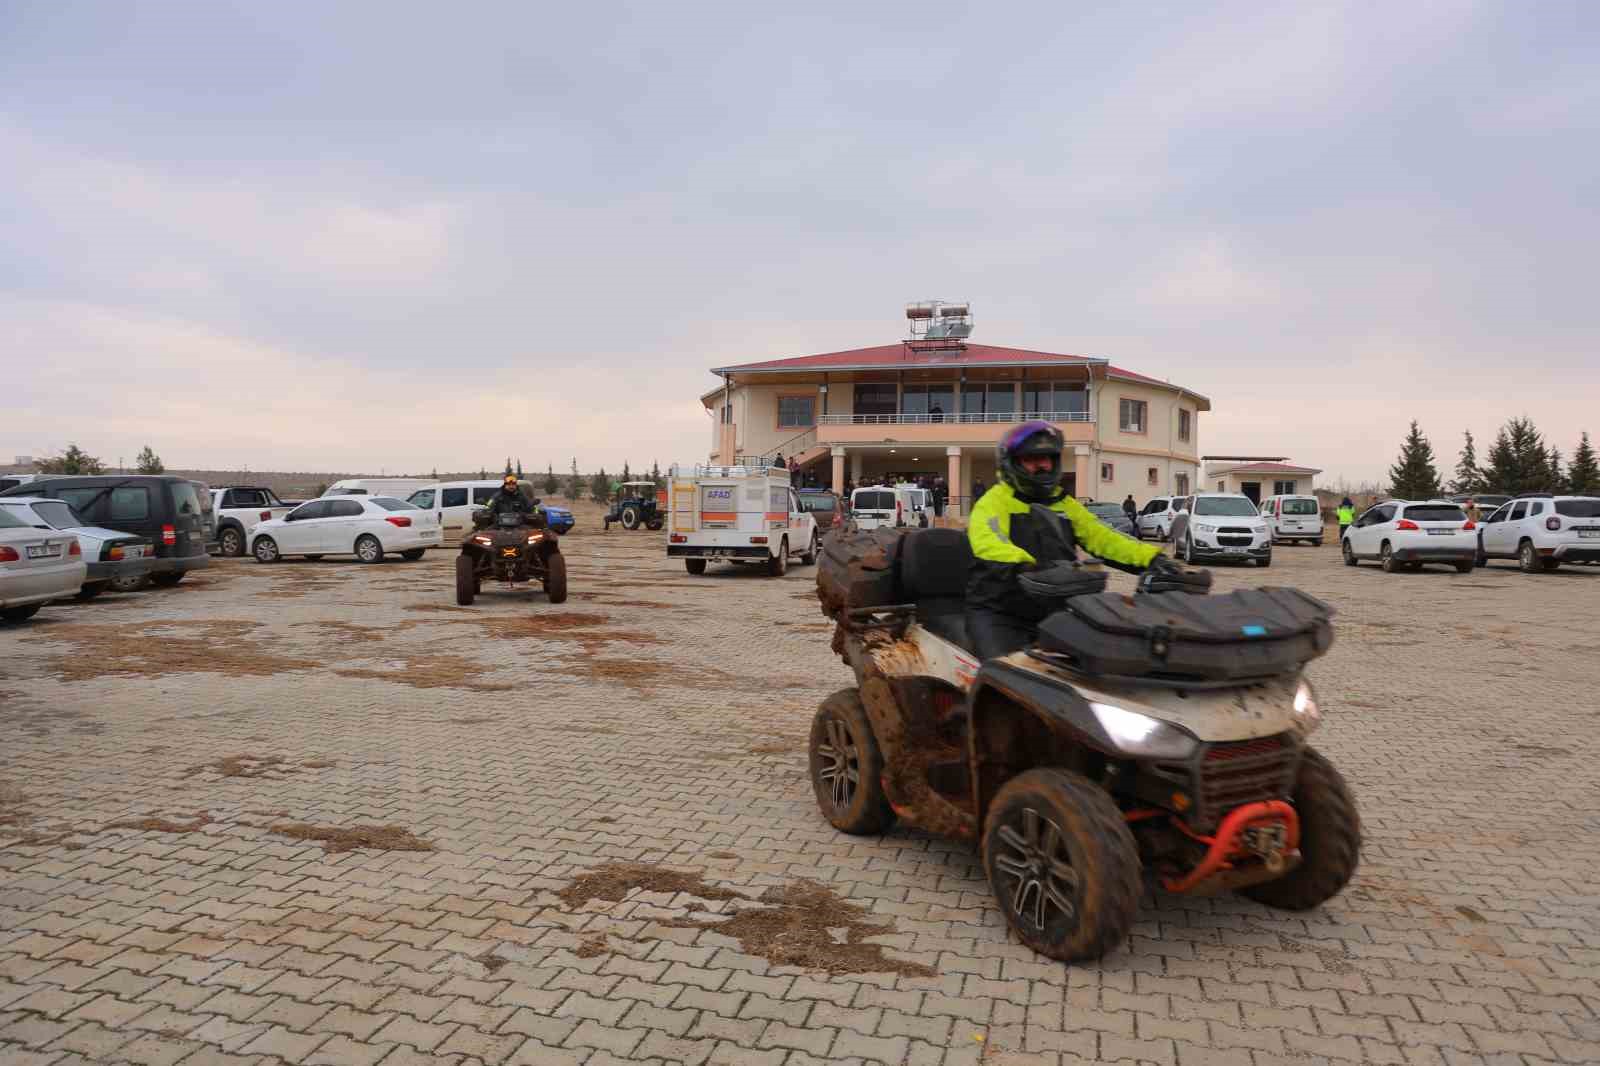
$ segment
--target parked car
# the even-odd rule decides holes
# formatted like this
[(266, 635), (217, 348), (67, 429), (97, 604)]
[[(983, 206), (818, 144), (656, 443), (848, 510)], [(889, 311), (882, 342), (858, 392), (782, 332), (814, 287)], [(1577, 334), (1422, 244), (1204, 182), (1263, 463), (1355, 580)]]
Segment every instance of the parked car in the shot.
[(339, 480), (331, 485), (324, 491), (323, 496), (359, 495), (381, 495), (396, 498), (403, 498), (417, 490), (438, 483), (432, 479), (404, 478), (359, 478)]
[(1135, 535), (1142, 539), (1152, 538), (1161, 542), (1169, 539), (1174, 520), (1178, 512), (1176, 505), (1183, 497), (1156, 497), (1147, 502), (1137, 515)]
[(1448, 500), (1416, 501), (1390, 500), (1379, 503), (1362, 514), (1345, 532), (1341, 545), (1344, 563), (1356, 567), (1361, 559), (1376, 559), (1385, 571), (1418, 570), (1426, 563), (1453, 564), (1459, 573), (1472, 570), (1477, 545), (1475, 526), (1461, 506)]
[(1136, 526), (1128, 517), (1120, 504), (1095, 502), (1083, 505), (1104, 524), (1117, 531), (1129, 536), (1136, 536)]
[[(163, 588), (178, 584), (187, 573), (210, 566), (204, 508), (198, 483), (170, 475), (109, 475), (77, 476), (49, 476), (0, 492), (0, 497), (36, 496), (64, 500), (87, 525), (122, 531), (152, 543), (156, 558), (146, 579)], [(119, 581), (114, 587), (126, 587)]]
[(837, 494), (827, 490), (813, 489), (799, 489), (796, 493), (802, 505), (814, 516), (820, 537), (826, 537), (830, 530), (842, 525), (844, 519), (840, 504), (840, 498)]
[(1475, 559), (1478, 566), (1486, 565), (1491, 558), (1515, 558), (1523, 572), (1533, 573), (1557, 570), (1563, 563), (1600, 564), (1600, 496), (1536, 496), (1514, 499), (1498, 509), (1479, 526)]
[(1480, 515), (1486, 518), (1504, 504), (1511, 501), (1511, 496), (1503, 494), (1483, 493), (1485, 494), (1459, 494), (1448, 497), (1453, 502), (1465, 506), (1469, 501), (1475, 503), (1479, 510)]
[(385, 496), (353, 496), (345, 497), (326, 497), (304, 503), (283, 517), (259, 523), (250, 539), (250, 551), (259, 563), (274, 563), (287, 556), (302, 556), (315, 560), (327, 555), (354, 554), (362, 563), (380, 563), (387, 553), (397, 553), (408, 562), (420, 559), (427, 548), (441, 546), (441, 531), (435, 515), (408, 502)]
[(1180, 558), (1191, 564), (1209, 559), (1253, 560), (1258, 567), (1270, 567), (1272, 556), (1271, 533), (1252, 501), (1242, 494), (1224, 493), (1201, 493), (1174, 500), (1176, 511), (1170, 533)]
[(211, 496), (216, 519), (219, 554), (236, 558), (245, 554), (249, 536), (260, 522), (282, 517), (302, 501), (282, 501), (271, 488), (260, 486), (229, 486), (212, 490)]
[(868, 530), (883, 527), (902, 527), (926, 525), (926, 491), (907, 485), (891, 486), (870, 486), (854, 489), (850, 502), (850, 517), (857, 529)]
[(38, 479), (41, 475), (31, 474), (11, 474), (9, 475), (0, 475), (0, 492)]
[(9, 509), (0, 509), (0, 620), (11, 624), (30, 618), (46, 603), (76, 595), (85, 582), (86, 570), (77, 538), (71, 534), (37, 529), (17, 516)]
[(127, 584), (148, 574), (155, 564), (154, 547), (148, 541), (130, 534), (88, 525), (62, 500), (25, 496), (0, 499), (0, 510), (37, 529), (55, 530), (77, 536), (87, 574), (76, 598), (81, 600), (92, 599), (116, 582)]
[(1275, 495), (1262, 500), (1259, 510), (1271, 533), (1275, 544), (1296, 541), (1306, 541), (1319, 547), (1323, 544), (1324, 527), (1319, 500), (1313, 495)]

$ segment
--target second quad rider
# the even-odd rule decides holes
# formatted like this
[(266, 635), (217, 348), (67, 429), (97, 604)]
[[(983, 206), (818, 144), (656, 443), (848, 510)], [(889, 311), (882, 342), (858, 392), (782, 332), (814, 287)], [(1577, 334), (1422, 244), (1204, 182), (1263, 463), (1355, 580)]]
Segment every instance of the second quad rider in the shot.
[[(1024, 649), (1032, 643), (1038, 626), (1051, 608), (1022, 589), (1019, 580), (1024, 572), (1074, 560), (1077, 546), (1119, 570), (1156, 575), (1175, 586), (1208, 584), (1204, 575), (1188, 575), (1155, 546), (1130, 538), (1104, 525), (1061, 486), (1064, 436), (1048, 421), (1026, 421), (1006, 434), (997, 445), (998, 482), (975, 503), (968, 522), (968, 535), (974, 559), (967, 586), (967, 624), (974, 651), (985, 660)], [(1060, 529), (1044, 528), (1052, 520)], [(1054, 518), (1045, 518), (1040, 509), (1050, 512)]]

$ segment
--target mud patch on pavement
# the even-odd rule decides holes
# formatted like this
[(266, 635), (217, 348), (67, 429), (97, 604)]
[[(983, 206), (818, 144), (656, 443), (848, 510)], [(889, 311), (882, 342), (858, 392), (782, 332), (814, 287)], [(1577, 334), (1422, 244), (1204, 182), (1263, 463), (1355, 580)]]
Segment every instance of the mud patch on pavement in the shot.
[(830, 887), (807, 878), (768, 888), (756, 899), (706, 882), (697, 874), (689, 874), (646, 864), (613, 862), (579, 877), (556, 895), (569, 906), (580, 907), (592, 900), (622, 902), (633, 890), (688, 895), (700, 900), (745, 903), (729, 917), (708, 915), (704, 920), (654, 918), (658, 924), (677, 928), (700, 929), (738, 940), (744, 953), (765, 959), (774, 965), (795, 966), (836, 974), (889, 972), (909, 976), (936, 976), (933, 968), (886, 957), (883, 945), (868, 943), (867, 938), (893, 934), (893, 924), (868, 922), (866, 909), (837, 895)]
[(500, 957), (494, 953), (494, 948), (489, 948), (473, 959), (485, 967), (489, 974), (493, 974), (506, 965), (509, 960)]
[[(274, 654), (247, 638), (261, 623), (244, 620), (225, 619), (210, 621), (161, 620), (131, 625), (72, 623), (50, 627), (49, 631), (23, 640), (42, 644), (69, 643), (73, 651), (51, 656), (46, 664), (51, 677), (70, 682), (113, 676), (160, 677), (183, 673), (215, 673), (230, 676), (267, 676), (319, 667), (319, 661)], [(198, 636), (175, 635), (172, 630), (198, 630)]]
[(156, 832), (174, 834), (186, 834), (201, 831), (203, 827), (212, 823), (213, 819), (207, 811), (198, 811), (191, 815), (191, 821), (181, 822), (156, 816), (125, 820), (109, 823), (102, 829), (127, 829), (144, 832)]
[(299, 840), (321, 842), (326, 853), (340, 853), (360, 849), (372, 850), (425, 852), (435, 850), (432, 844), (414, 835), (402, 826), (394, 825), (381, 826), (359, 825), (340, 827), (317, 826), (305, 823), (287, 823), (268, 826), (269, 832)]
[(758, 743), (747, 749), (749, 754), (762, 755), (771, 755), (792, 753), (804, 750), (808, 744), (804, 741), (799, 739), (777, 739)]
[(611, 953), (606, 936), (602, 934), (593, 934), (583, 938), (579, 945), (572, 953), (579, 958), (591, 958)]
[(238, 754), (224, 757), (188, 768), (187, 772), (189, 776), (210, 772), (224, 778), (258, 778), (273, 775), (284, 775), (298, 772), (296, 767), (288, 764), (283, 756), (260, 756), (248, 754)]
[(318, 759), (303, 762), (298, 765), (303, 768), (318, 769), (338, 767), (338, 760), (326, 759)]
[(285, 561), (260, 568), (270, 580), (268, 588), (254, 594), (259, 597), (269, 599), (295, 599), (340, 588), (351, 579), (351, 571), (345, 567), (325, 564), (320, 561)]
[(404, 610), (414, 612), (477, 614), (470, 608), (440, 604), (417, 604), (404, 606)]
[(1536, 757), (1546, 757), (1567, 756), (1573, 754), (1570, 750), (1557, 747), (1519, 743), (1514, 745), (1515, 750)]
[(492, 716), (485, 716), (481, 717), (468, 717), (447, 719), (448, 724), (465, 725), (474, 725), (485, 724), (497, 721), (498, 719)]
[(578, 734), (615, 735), (620, 731), (612, 727), (600, 725), (567, 725), (563, 726), (551, 727), (550, 732)]
[(508, 682), (492, 682), (479, 679), (487, 669), (482, 663), (462, 656), (442, 653), (411, 653), (385, 658), (383, 667), (347, 667), (334, 670), (335, 674), (342, 677), (387, 681), (422, 689), (452, 688), (478, 692), (507, 692), (517, 687)]
[(333, 644), (365, 643), (376, 640), (383, 640), (387, 631), (386, 628), (336, 620), (317, 621), (293, 623), (294, 627), (309, 627), (317, 629), (320, 635)]

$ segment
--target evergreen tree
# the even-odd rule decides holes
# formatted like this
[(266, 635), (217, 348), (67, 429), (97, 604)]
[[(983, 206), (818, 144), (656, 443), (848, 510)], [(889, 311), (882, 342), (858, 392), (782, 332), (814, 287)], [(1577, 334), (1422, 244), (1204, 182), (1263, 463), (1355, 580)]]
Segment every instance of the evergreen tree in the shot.
[(1545, 489), (1553, 493), (1562, 494), (1566, 492), (1567, 479), (1562, 455), (1559, 449), (1552, 446), (1547, 453), (1547, 471)]
[(439, 480), (439, 476), (437, 472), (437, 468), (433, 467), (431, 473), (431, 479), (436, 481)]
[(165, 468), (160, 458), (147, 443), (136, 458), (137, 470), (139, 474), (154, 475), (165, 473)]
[(1600, 494), (1600, 465), (1597, 460), (1587, 432), (1583, 432), (1567, 470), (1567, 487), (1569, 492), (1576, 495), (1593, 495)]
[(575, 457), (571, 461), (571, 469), (569, 481), (569, 498), (575, 501), (583, 498), (584, 483), (579, 472)]
[(1413, 420), (1399, 457), (1390, 470), (1391, 494), (1396, 498), (1408, 500), (1425, 500), (1437, 497), (1442, 491), (1431, 445), (1419, 429), (1417, 421)]
[(1475, 442), (1471, 431), (1464, 431), (1464, 443), (1455, 472), (1453, 491), (1460, 494), (1477, 494), (1487, 491), (1484, 475), (1478, 464), (1475, 448)]
[(662, 477), (658, 462), (653, 460), (650, 477), (655, 486), (659, 489), (662, 483)]
[(602, 465), (598, 472), (592, 476), (590, 483), (590, 494), (595, 501), (603, 503), (609, 499), (611, 494), (611, 482)]
[(60, 455), (36, 461), (37, 472), (47, 474), (88, 475), (103, 473), (105, 468), (100, 459), (89, 455), (74, 443), (69, 443), (68, 449)]
[(547, 474), (544, 479), (542, 487), (545, 495), (552, 496), (558, 492), (560, 485), (558, 477), (553, 472), (553, 464), (548, 464)]
[(523, 469), (520, 457), (516, 461), (516, 475), (520, 482), (523, 477)]
[(621, 481), (625, 483), (633, 479), (630, 470), (629, 463), (625, 460), (624, 467), (621, 476)]
[(486, 468), (480, 468), (479, 480), (487, 480)]
[(1511, 419), (1501, 428), (1491, 449), (1485, 473), (1490, 491), (1511, 494), (1543, 490), (1548, 479), (1548, 459), (1542, 438), (1531, 420), (1525, 416)]

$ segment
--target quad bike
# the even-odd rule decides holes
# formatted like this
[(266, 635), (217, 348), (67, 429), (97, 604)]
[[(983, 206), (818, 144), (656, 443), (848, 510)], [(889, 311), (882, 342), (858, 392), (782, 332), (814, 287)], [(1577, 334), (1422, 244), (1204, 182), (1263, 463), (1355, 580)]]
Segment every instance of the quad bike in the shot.
[(652, 531), (663, 529), (665, 517), (661, 512), (658, 502), (656, 483), (649, 481), (635, 481), (623, 483), (611, 509), (603, 519), (605, 531), (614, 522), (620, 523), (625, 530), (636, 530), (642, 526)]
[(552, 604), (563, 603), (567, 597), (567, 573), (557, 534), (547, 528), (543, 512), (537, 509), (531, 516), (515, 512), (498, 514), (492, 522), (487, 512), (481, 511), (473, 515), (475, 532), (463, 540), (455, 566), (457, 604), (471, 605), (485, 580), (504, 582), (509, 589), (514, 583), (540, 581)]
[(1271, 907), (1312, 909), (1341, 891), (1354, 874), (1360, 850), (1360, 822), (1350, 790), (1334, 767), (1307, 743), (1322, 714), (1302, 666), (1331, 645), (1330, 608), (1293, 589), (1260, 589), (1213, 597), (1161, 590), (1131, 597), (1103, 593), (1104, 571), (1065, 563), (1023, 584), (1052, 609), (1031, 649), (980, 663), (967, 637), (964, 596), (971, 556), (964, 531), (934, 529), (841, 535), (827, 550), (818, 578), (818, 599), (836, 624), (832, 647), (855, 672), (857, 685), (828, 696), (816, 713), (810, 735), (810, 775), (821, 814), (839, 830), (856, 835), (883, 834), (898, 820), (980, 844), (983, 868), (1007, 923), (1034, 951), (1065, 961), (1095, 959), (1119, 945), (1133, 924), (1146, 870), (1170, 892), (1204, 894), (1233, 890)]

